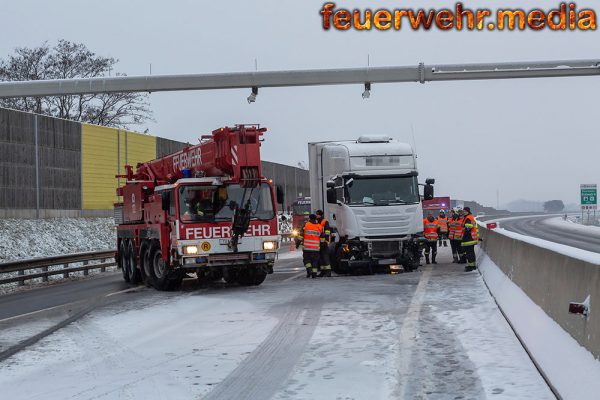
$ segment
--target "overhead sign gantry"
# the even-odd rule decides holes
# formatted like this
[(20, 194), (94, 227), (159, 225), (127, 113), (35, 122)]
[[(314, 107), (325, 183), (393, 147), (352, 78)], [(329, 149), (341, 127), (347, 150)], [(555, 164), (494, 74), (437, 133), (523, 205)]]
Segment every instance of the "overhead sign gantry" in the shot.
[(386, 83), (417, 82), (423, 83), (441, 81), (506, 79), (587, 76), (600, 75), (600, 59), (590, 60), (465, 64), (450, 64), (428, 65), (421, 63), (415, 66), (376, 67), (354, 68), (275, 71), (263, 71), (231, 73), (135, 76), (3, 82), (0, 83), (0, 98), (57, 96), (82, 94), (126, 92), (145, 92), (199, 90), (237, 89), (247, 88), (252, 90), (247, 100), (252, 103), (256, 98), (259, 88), (306, 86), (364, 84), (363, 97), (367, 98), (372, 84)]

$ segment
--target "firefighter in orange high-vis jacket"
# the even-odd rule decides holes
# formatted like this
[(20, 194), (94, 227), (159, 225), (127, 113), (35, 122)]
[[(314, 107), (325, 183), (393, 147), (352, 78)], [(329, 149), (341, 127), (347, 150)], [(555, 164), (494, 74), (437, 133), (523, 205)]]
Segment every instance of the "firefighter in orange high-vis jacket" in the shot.
[(427, 216), (423, 221), (424, 227), (424, 236), (426, 240), (425, 255), (426, 264), (430, 264), (429, 256), (431, 252), (432, 259), (431, 257), (432, 264), (437, 264), (436, 260), (437, 250), (437, 243), (439, 236), (439, 231), (440, 229), (438, 221), (434, 217), (430, 211)]
[(443, 209), (439, 211), (439, 215), (437, 219), (440, 228), (439, 241), (438, 245), (441, 247), (442, 246), (447, 247), (448, 232), (449, 232), (448, 218), (446, 215), (444, 210)]
[(317, 216), (314, 214), (310, 214), (309, 219), (305, 224), (300, 239), (303, 244), (303, 262), (307, 272), (307, 278), (311, 277), (316, 278), (318, 273), (320, 253), (320, 247), (321, 237), (323, 233), (323, 226), (317, 222)]
[(320, 240), (320, 257), (319, 261), (320, 271), (319, 276), (331, 277), (331, 269), (329, 253), (329, 246), (331, 239), (331, 228), (329, 222), (325, 219), (323, 210), (317, 210), (315, 213), (317, 217), (317, 222), (322, 226), (323, 230)]
[(460, 254), (462, 235), (460, 238), (458, 237), (459, 233), (462, 223), (460, 218), (458, 212), (457, 208), (453, 208), (451, 214), (450, 218), (448, 219), (449, 233), (448, 237), (450, 241), (451, 251), (452, 251), (453, 263), (458, 263)]
[(474, 271), (477, 267), (476, 263), (475, 246), (478, 241), (478, 230), (476, 221), (471, 212), (469, 207), (464, 207), (464, 219), (462, 225), (464, 230), (461, 243), (461, 246), (465, 253), (467, 261), (467, 265), (465, 267), (465, 271)]

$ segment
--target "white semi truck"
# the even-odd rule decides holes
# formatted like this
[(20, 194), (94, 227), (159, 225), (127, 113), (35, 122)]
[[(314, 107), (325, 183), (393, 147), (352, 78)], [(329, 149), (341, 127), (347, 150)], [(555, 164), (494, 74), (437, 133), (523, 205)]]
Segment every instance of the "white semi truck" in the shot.
[[(348, 273), (357, 270), (367, 271), (400, 269), (401, 264), (406, 272), (418, 268), (423, 238), (423, 225), (421, 199), (419, 192), (418, 173), (415, 155), (410, 145), (396, 141), (387, 136), (360, 136), (359, 140), (309, 143), (309, 167), (312, 210), (322, 209), (335, 232), (335, 242), (330, 245), (331, 264), (336, 273)], [(433, 198), (433, 179), (427, 179), (424, 185), (424, 199)]]

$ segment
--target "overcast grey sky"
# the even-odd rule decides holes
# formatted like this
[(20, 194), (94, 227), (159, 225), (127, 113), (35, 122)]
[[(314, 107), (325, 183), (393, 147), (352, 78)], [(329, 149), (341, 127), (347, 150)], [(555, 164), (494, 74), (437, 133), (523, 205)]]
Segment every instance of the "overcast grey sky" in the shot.
[[(579, 183), (598, 183), (600, 140), (597, 121), (600, 77), (579, 78), (374, 85), (370, 100), (361, 99), (362, 87), (356, 86), (262, 89), (256, 104), (246, 104), (247, 90), (153, 93), (150, 98), (156, 122), (146, 125), (154, 135), (194, 142), (197, 137), (221, 126), (236, 123), (259, 123), (269, 128), (263, 147), (263, 159), (292, 165), (307, 158), (306, 142), (355, 138), (362, 134), (384, 133), (412, 144), (411, 123), (414, 127), (421, 177), (436, 177), (437, 193), (496, 206), (496, 190), (500, 190), (501, 204), (516, 199), (578, 201)], [(145, 75), (151, 62), (153, 74), (253, 71), (256, 57), (259, 70), (322, 68), (366, 66), (368, 53), (372, 66), (415, 65), (419, 62), (440, 63), (494, 62), (600, 58), (600, 32), (509, 32), (427, 31), (348, 32), (322, 31), (318, 12), (324, 1), (307, 0), (165, 1), (133, 0), (74, 1), (2, 0), (0, 55), (4, 56), (18, 46), (36, 46), (47, 40), (52, 44), (61, 38), (83, 43), (96, 53), (119, 58), (118, 70), (129, 75)], [(337, 1), (338, 7), (358, 8), (454, 7), (454, 1)], [(465, 8), (530, 7), (534, 4), (508, 0), (465, 1)], [(597, 1), (578, 1), (578, 8), (597, 7)], [(556, 7), (559, 2), (539, 1), (534, 6)]]

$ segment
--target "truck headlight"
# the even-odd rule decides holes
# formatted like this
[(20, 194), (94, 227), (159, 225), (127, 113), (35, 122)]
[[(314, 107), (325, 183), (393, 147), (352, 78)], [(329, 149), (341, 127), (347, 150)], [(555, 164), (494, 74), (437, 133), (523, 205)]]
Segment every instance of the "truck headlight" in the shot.
[(264, 241), (263, 244), (263, 250), (276, 250), (277, 248), (277, 242), (273, 241)]
[(194, 245), (189, 245), (187, 246), (183, 246), (183, 254), (188, 255), (193, 255), (198, 254), (198, 246)]

